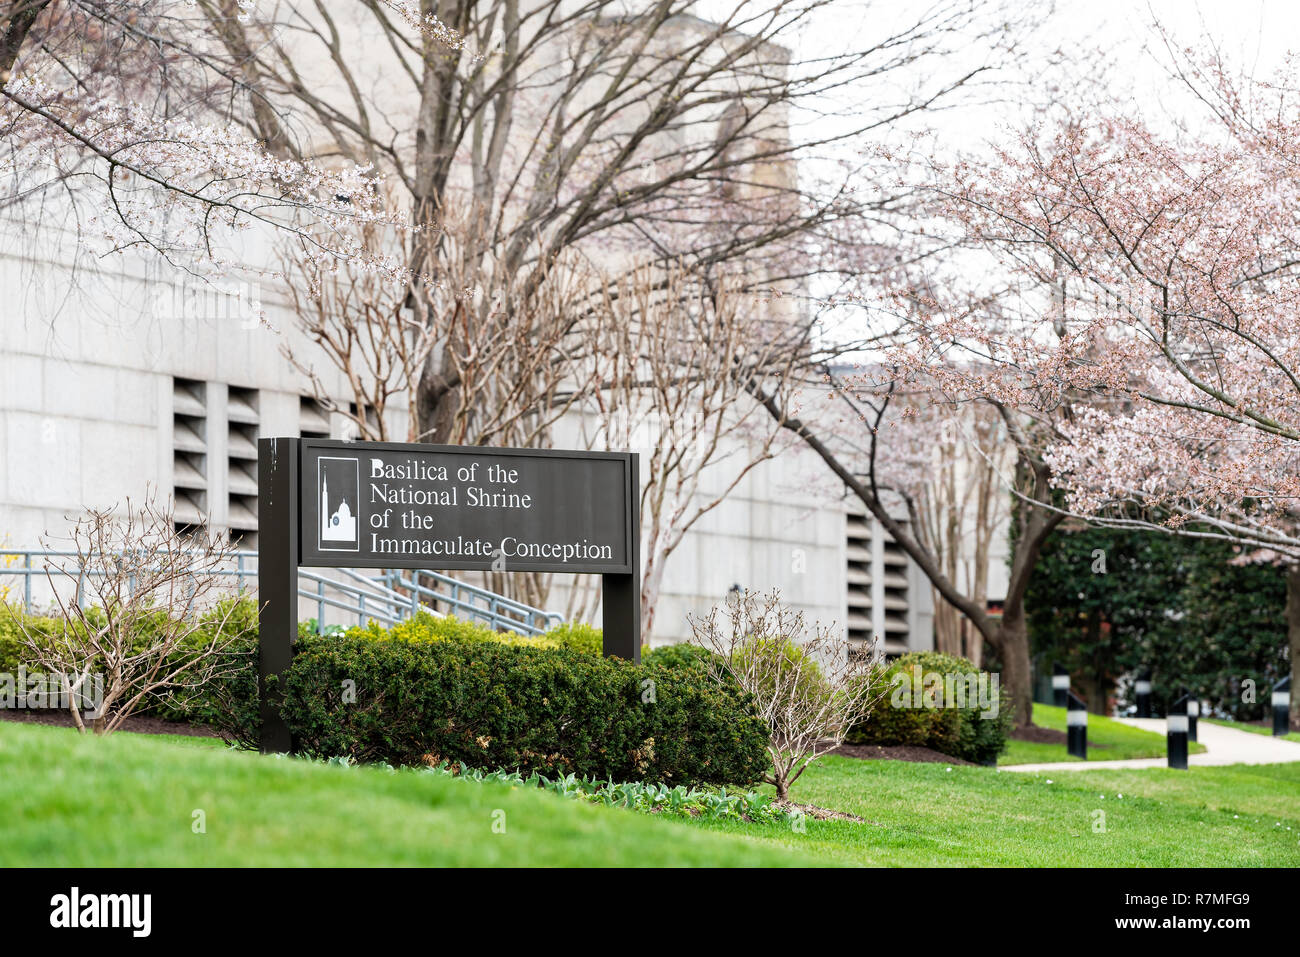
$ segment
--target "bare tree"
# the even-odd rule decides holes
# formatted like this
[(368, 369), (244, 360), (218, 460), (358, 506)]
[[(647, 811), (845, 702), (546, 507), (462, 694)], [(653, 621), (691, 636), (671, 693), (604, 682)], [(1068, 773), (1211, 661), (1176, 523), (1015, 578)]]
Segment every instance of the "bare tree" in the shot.
[[(552, 424), (595, 387), (589, 323), (574, 329), (582, 316), (590, 317), (599, 286), (585, 261), (554, 265), (525, 308), (509, 312), (500, 307), (479, 311), (483, 301), (500, 303), (502, 291), (478, 282), (479, 277), (447, 273), (436, 283), (371, 268), (371, 261), (395, 258), (382, 229), (368, 223), (360, 229), (365, 256), (352, 261), (324, 263), (318, 258), (299, 259), (287, 250), (284, 257), (288, 296), (298, 328), (348, 384), (347, 406), (325, 386), (320, 368), (288, 341), (281, 350), (310, 383), (317, 399), (326, 409), (349, 417), (354, 434), (366, 440), (390, 440), (397, 428), (406, 441), (429, 441), (430, 431), (420, 427), (419, 384), (433, 357), (455, 369), (460, 383), (443, 440), (452, 444), (530, 446), (544, 444)], [(443, 232), (465, 224), (444, 221)]]
[[(916, 490), (917, 537), (934, 552), (946, 576), (967, 592), (976, 604), (988, 605), (991, 549), (998, 534), (1005, 533), (1013, 498), (1003, 477), (1010, 469), (1005, 431), (995, 410), (984, 403), (966, 405), (947, 418), (934, 437), (930, 469)], [(938, 651), (965, 657), (978, 667), (983, 658), (983, 636), (932, 584), (935, 603), (935, 647)]]
[(774, 767), (765, 781), (776, 786), (778, 801), (788, 802), (790, 787), (816, 758), (840, 746), (850, 727), (864, 719), (883, 692), (879, 682), (871, 681), (879, 666), (879, 656), (852, 653), (843, 629), (816, 625), (809, 631), (803, 616), (782, 603), (778, 592), (774, 591), (760, 597), (749, 592), (729, 596), (721, 611), (716, 605), (705, 618), (690, 620), (696, 641), (718, 655), (715, 678), (733, 680), (753, 697), (758, 713), (768, 724), (770, 735), (768, 750)]
[(328, 259), (353, 253), (339, 241), (350, 224), (379, 217), (376, 171), (357, 164), (322, 164), (313, 157), (291, 156), (228, 117), (232, 94), (256, 116), (267, 114), (266, 102), (234, 92), (248, 90), (240, 60), (222, 55), (215, 37), (248, 13), (246, 0), (223, 0), (211, 21), (183, 0), (15, 0), (0, 8), (0, 177), (6, 185), (0, 205), (23, 208), (25, 224), (51, 224), (59, 242), (65, 229), (94, 251), (150, 250), (178, 269), (256, 269), (237, 249), (242, 232), (252, 226), (291, 231), (305, 248)]
[[(943, 2), (844, 52), (794, 60), (789, 46), (804, 26), (833, 9), (832, 0), (734, 0), (713, 23), (698, 18), (693, 0), (654, 0), (628, 5), (619, 0), (428, 0), (419, 4), (286, 1), (233, 18), (228, 0), (200, 0), (223, 61), (241, 66), (232, 118), (291, 158), (324, 156), (381, 170), (400, 193), (413, 227), (429, 240), (410, 247), (410, 274), (439, 288), (492, 290), (465, 303), (462, 327), (473, 341), (476, 327), (526, 314), (556, 265), (573, 249), (638, 268), (649, 259), (705, 267), (744, 260), (747, 284), (764, 289), (799, 282), (817, 269), (813, 249), (819, 227), (892, 202), (889, 189), (868, 195), (846, 187), (852, 172), (827, 163), (820, 175), (795, 176), (795, 160), (832, 153), (865, 133), (946, 101), (954, 92), (994, 75), (1020, 37), (976, 2)], [(455, 341), (431, 354), (418, 387), (419, 432), (444, 442), (459, 429), (457, 391), (470, 387), (455, 359), (465, 349)], [(852, 119), (794, 125), (839, 93), (848, 88), (862, 91)], [(984, 42), (992, 54), (969, 69), (945, 66), (944, 55)], [(453, 31), (464, 43), (453, 47), (430, 24)], [(909, 93), (899, 99), (894, 80), (907, 76)]]
[(80, 705), (91, 699), (90, 688), (96, 689), (91, 727), (98, 734), (116, 731), (148, 698), (169, 697), (183, 703), (211, 681), (233, 673), (239, 663), (227, 653), (235, 636), (226, 628), (237, 603), (219, 601), (222, 577), (232, 547), (227, 541), (177, 529), (171, 511), (148, 497), (137, 510), (128, 499), (120, 515), (112, 510), (91, 510), (73, 525), (69, 534), (73, 555), (47, 568), (47, 577), (61, 617), (61, 629), (52, 633), (30, 628), (23, 617), (18, 618), (27, 659), (58, 680), (77, 729), (87, 730)]
[(774, 457), (785, 444), (783, 431), (744, 388), (745, 375), (763, 375), (769, 387), (784, 391), (806, 365), (809, 348), (806, 325), (743, 291), (740, 278), (724, 273), (715, 278), (693, 276), (677, 265), (664, 270), (643, 267), (604, 289), (594, 352), (604, 370), (585, 407), (598, 409), (595, 444), (642, 449), (641, 536), (646, 553), (641, 594), (643, 634), (651, 634), (666, 563), (692, 526), (726, 499), (753, 469)]

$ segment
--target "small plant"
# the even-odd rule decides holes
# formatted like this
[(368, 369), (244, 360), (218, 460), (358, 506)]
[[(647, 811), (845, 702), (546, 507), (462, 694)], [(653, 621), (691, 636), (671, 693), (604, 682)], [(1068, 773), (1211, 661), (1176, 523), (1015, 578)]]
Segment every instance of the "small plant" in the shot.
[(701, 817), (717, 820), (731, 819), (763, 823), (786, 823), (791, 816), (770, 798), (757, 792), (729, 793), (726, 788), (704, 788), (633, 782), (606, 781), (569, 774), (552, 779), (540, 773), (524, 775), (517, 771), (500, 770), (492, 771), (454, 765), (445, 761), (426, 769), (425, 773), (458, 777), (477, 782), (497, 783), (515, 787), (536, 787), (568, 798), (611, 807), (621, 807), (642, 812), (688, 818)]
[(803, 616), (782, 603), (777, 591), (759, 598), (748, 592), (730, 596), (721, 610), (715, 606), (706, 618), (690, 620), (696, 639), (715, 654), (710, 670), (719, 681), (731, 680), (752, 697), (757, 714), (767, 723), (770, 734), (768, 749), (773, 768), (764, 780), (776, 787), (778, 801), (789, 801), (789, 788), (815, 759), (842, 744), (847, 731), (868, 714), (879, 696), (878, 657), (854, 654), (843, 631), (818, 625), (809, 632)]

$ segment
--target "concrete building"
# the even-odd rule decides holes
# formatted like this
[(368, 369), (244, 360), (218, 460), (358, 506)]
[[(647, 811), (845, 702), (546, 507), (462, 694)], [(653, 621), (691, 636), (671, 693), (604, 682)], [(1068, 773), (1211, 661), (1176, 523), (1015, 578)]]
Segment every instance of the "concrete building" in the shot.
[[(6, 300), (0, 358), (0, 549), (57, 548), (71, 518), (87, 507), (109, 507), (154, 491), (174, 498), (177, 524), (203, 523), (228, 532), (249, 549), (257, 544), (256, 440), (263, 436), (347, 437), (345, 418), (325, 413), (283, 351), (310, 357), (314, 347), (298, 333), (288, 305), (272, 285), (210, 285), (131, 253), (97, 261), (79, 254), (72, 234), (43, 223), (37, 234), (22, 225), (21, 207), (16, 218), (0, 222), (0, 285)], [(886, 652), (932, 647), (932, 601), (928, 583), (872, 520), (863, 516), (814, 454), (795, 445), (752, 470), (726, 498), (691, 529), (667, 563), (654, 631), (655, 644), (688, 639), (688, 614), (702, 614), (735, 587), (763, 592), (774, 587), (812, 619), (838, 623), (860, 642), (882, 635)], [(346, 405), (347, 383), (322, 360), (324, 388)], [(252, 236), (246, 257), (268, 256)], [(705, 477), (707, 484), (726, 480), (718, 474)]]

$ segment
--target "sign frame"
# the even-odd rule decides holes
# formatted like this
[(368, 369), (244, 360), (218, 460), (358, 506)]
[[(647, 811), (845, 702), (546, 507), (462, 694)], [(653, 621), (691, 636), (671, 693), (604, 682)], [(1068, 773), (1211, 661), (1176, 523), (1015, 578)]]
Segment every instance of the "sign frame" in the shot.
[[(300, 439), (300, 463), (306, 464), (309, 450), (360, 450), (363, 457), (366, 450), (400, 453), (428, 453), (476, 458), (499, 456), (512, 458), (617, 462), (622, 464), (625, 501), (634, 507), (624, 510), (623, 534), (628, 561), (618, 565), (602, 564), (598, 570), (575, 572), (575, 563), (529, 561), (526, 568), (516, 570), (550, 573), (599, 574), (631, 574), (635, 560), (631, 546), (636, 537), (637, 525), (634, 520), (637, 509), (637, 453), (572, 451), (384, 442), (349, 442), (340, 440)], [(428, 559), (403, 562), (399, 556), (388, 558), (361, 557), (355, 552), (340, 552), (340, 556), (351, 554), (358, 557), (328, 564), (309, 561), (307, 556), (302, 556), (301, 567), (336, 567), (381, 568), (399, 567), (428, 568), (434, 562), (439, 570), (482, 570), (491, 563), (481, 559)]]
[[(524, 449), (383, 442), (353, 442), (313, 438), (279, 437), (258, 439), (258, 513), (259, 663), (263, 752), (291, 752), (296, 748), (267, 682), (282, 673), (292, 662), (298, 627), (298, 571), (299, 567), (430, 568), (453, 570), (482, 570), (491, 566), (491, 560), (431, 558), (427, 556), (363, 556), (358, 552), (338, 550), (339, 560), (321, 564), (319, 541), (314, 558), (305, 557), (303, 535), (320, 531), (302, 527), (303, 486), (309, 450), (348, 450), (363, 456), (366, 450), (457, 455), (481, 459), (495, 457), (614, 461), (623, 463), (625, 563), (575, 570), (574, 563), (530, 561), (524, 570), (545, 573), (598, 574), (602, 577), (603, 654), (639, 663), (641, 646), (639, 520), (639, 457), (638, 453)], [(311, 501), (319, 491), (312, 477)]]

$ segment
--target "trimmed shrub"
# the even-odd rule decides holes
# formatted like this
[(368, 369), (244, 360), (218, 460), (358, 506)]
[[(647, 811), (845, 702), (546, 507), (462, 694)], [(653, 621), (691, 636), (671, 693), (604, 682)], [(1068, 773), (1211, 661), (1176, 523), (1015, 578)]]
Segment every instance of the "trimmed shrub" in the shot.
[(228, 607), (229, 615), (225, 622), (226, 633), (235, 637), (224, 653), (219, 675), (208, 682), (200, 692), (187, 701), (165, 700), (154, 713), (170, 720), (184, 720), (211, 726), (228, 743), (251, 749), (258, 747), (261, 723), (258, 683), (259, 663), (259, 606), (252, 598), (229, 599), (204, 617), (200, 629), (191, 636), (192, 643), (210, 642)]
[(766, 729), (741, 694), (691, 670), (653, 668), (571, 651), (515, 647), (493, 643), (378, 641), (346, 636), (304, 639), (282, 683), (285, 719), (305, 755), (404, 765), (435, 765), (444, 761), (533, 772), (673, 784), (750, 784), (767, 770)]
[(18, 607), (0, 604), (0, 672), (15, 674), (20, 666), (26, 663), (26, 652), (23, 643), (23, 624), (34, 633), (52, 634), (58, 629), (59, 623), (56, 619), (38, 616), (28, 616)]
[(700, 645), (688, 642), (659, 646), (643, 653), (642, 660), (645, 665), (664, 668), (685, 668), (708, 672), (711, 664), (721, 670), (720, 657), (713, 651)]
[[(462, 620), (452, 616), (439, 617), (426, 611), (388, 627), (372, 620), (366, 627), (354, 627), (341, 631), (345, 636), (380, 641), (396, 640), (417, 643), (445, 642), (476, 643), (488, 642), (529, 647), (560, 648), (562, 643), (549, 635), (525, 636), (512, 632), (496, 631), (480, 623)], [(311, 633), (300, 633), (300, 637), (308, 637)]]
[(545, 633), (545, 637), (555, 642), (557, 646), (569, 650), (592, 655), (601, 655), (603, 651), (603, 630), (582, 622), (567, 622), (554, 627)]
[(866, 720), (853, 728), (846, 740), (859, 744), (904, 745), (925, 747), (959, 758), (981, 764), (992, 763), (1003, 749), (1014, 720), (1014, 710), (1005, 691), (1001, 691), (996, 718), (984, 718), (978, 701), (968, 700), (964, 708), (927, 705), (927, 692), (935, 686), (929, 675), (951, 676), (962, 682), (962, 676), (984, 674), (966, 659), (935, 652), (914, 652), (898, 658), (880, 677), (882, 696)]

